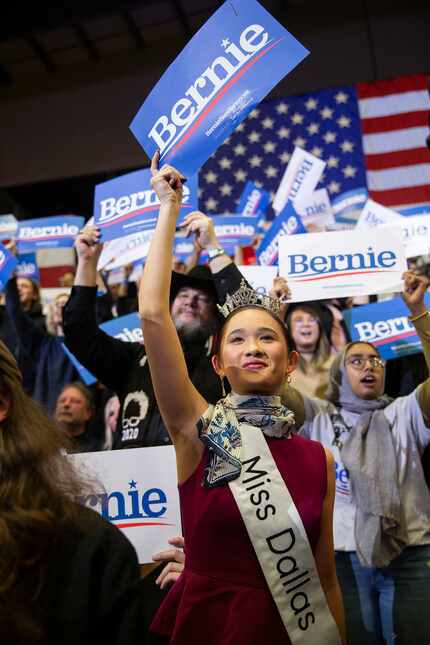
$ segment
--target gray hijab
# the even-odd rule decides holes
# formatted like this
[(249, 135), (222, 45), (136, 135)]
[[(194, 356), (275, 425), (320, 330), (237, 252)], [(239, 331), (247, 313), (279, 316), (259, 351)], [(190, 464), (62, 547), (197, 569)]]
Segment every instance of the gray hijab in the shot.
[(406, 547), (406, 532), (402, 524), (397, 461), (390, 426), (383, 410), (392, 401), (385, 394), (373, 400), (364, 400), (354, 394), (347, 377), (345, 359), (347, 352), (354, 343), (349, 343), (336, 358), (331, 367), (329, 387), (326, 396), (336, 407), (360, 415), (354, 427), (346, 435), (346, 439), (341, 449), (342, 459), (350, 474), (352, 495), (357, 507), (354, 531), (357, 548), (357, 554), (362, 564), (369, 567), (385, 567)]

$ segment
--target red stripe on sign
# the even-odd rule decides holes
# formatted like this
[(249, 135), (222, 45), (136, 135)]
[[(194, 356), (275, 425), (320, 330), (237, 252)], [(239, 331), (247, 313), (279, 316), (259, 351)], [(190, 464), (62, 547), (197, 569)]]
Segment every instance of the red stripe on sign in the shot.
[(317, 281), (334, 278), (345, 276), (356, 275), (370, 274), (381, 273), (393, 272), (395, 270), (385, 269), (373, 269), (371, 270), (367, 270), (351, 271), (343, 272), (315, 277), (299, 278), (294, 278), (294, 280), (301, 283), (304, 282)]
[(392, 94), (427, 89), (428, 83), (430, 76), (426, 75), (413, 75), (409, 76), (405, 76), (386, 81), (379, 81), (371, 83), (357, 83), (357, 93), (359, 99), (377, 97), (383, 97)]
[(283, 39), (283, 37), (272, 43), (258, 54), (248, 63), (238, 71), (236, 75), (222, 88), (211, 102), (198, 118), (190, 129), (185, 133), (183, 137), (166, 155), (166, 159), (171, 158), (178, 149), (181, 148), (194, 132), (202, 121), (230, 88), (263, 56), (269, 52), (274, 47), (280, 43)]
[(362, 130), (363, 134), (369, 134), (385, 132), (410, 128), (428, 126), (428, 120), (429, 110), (422, 110), (420, 111), (412, 112), (381, 117), (368, 118), (361, 121)]
[(430, 202), (430, 185), (424, 185), (407, 188), (403, 188), (381, 191), (370, 191), (370, 196), (376, 201), (387, 206), (398, 206), (415, 204), (426, 203)]
[(131, 523), (115, 524), (118, 528), (125, 528), (141, 526), (174, 526), (173, 524), (164, 522), (129, 522)]
[(366, 166), (368, 170), (380, 170), (390, 168), (403, 167), (423, 163), (430, 163), (430, 153), (428, 149), (424, 148), (416, 148), (407, 150), (394, 152), (368, 155), (366, 157)]
[(385, 345), (390, 343), (407, 337), (416, 336), (417, 334), (415, 330), (410, 330), (412, 331), (403, 332), (400, 334), (383, 339), (375, 340), (372, 341), (372, 344), (376, 346)]

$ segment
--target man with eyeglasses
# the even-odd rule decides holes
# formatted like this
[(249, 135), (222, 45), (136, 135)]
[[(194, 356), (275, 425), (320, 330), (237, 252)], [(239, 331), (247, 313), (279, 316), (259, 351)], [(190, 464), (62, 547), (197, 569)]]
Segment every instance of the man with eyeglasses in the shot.
[[(421, 460), (424, 450), (430, 443), (430, 377), (407, 396), (391, 399), (384, 394), (385, 366), (375, 346), (363, 341), (348, 344), (336, 358), (330, 372), (330, 384), (324, 401), (304, 396), (294, 390), (286, 393), (288, 404), (302, 400), (305, 421), (299, 431), (303, 436), (320, 442), (332, 451), (335, 460), (336, 478), (334, 521), (334, 544), (338, 576), (344, 599), (349, 645), (409, 645), (412, 638), (415, 643), (430, 643), (430, 621), (427, 616), (430, 598), (430, 493), (425, 481)], [(410, 311), (409, 319), (421, 340), (426, 364), (430, 368), (430, 316), (424, 303), (424, 296), (430, 283), (427, 277), (409, 271), (404, 274), (403, 298)]]

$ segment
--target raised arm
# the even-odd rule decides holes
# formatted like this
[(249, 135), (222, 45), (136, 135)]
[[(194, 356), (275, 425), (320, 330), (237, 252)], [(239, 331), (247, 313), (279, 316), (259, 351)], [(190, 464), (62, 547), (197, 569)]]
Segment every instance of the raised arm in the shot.
[(41, 330), (39, 326), (28, 314), (23, 311), (21, 307), (17, 285), (17, 279), (14, 277), (8, 280), (5, 291), (6, 297), (6, 309), (11, 319), (20, 343), (25, 352), (33, 359), (35, 359), (44, 339), (47, 334)]
[(232, 293), (238, 289), (244, 277), (233, 260), (224, 251), (217, 237), (212, 219), (199, 211), (194, 211), (185, 218), (181, 226), (188, 234), (194, 234), (196, 243), (201, 249), (209, 253), (209, 266), (212, 273), (219, 303), (223, 304), (226, 298), (227, 293)]
[(124, 374), (131, 370), (138, 359), (135, 345), (113, 338), (98, 328), (96, 314), (97, 262), (103, 246), (99, 242), (99, 231), (94, 227), (87, 227), (76, 237), (75, 248), (77, 255), (77, 268), (74, 285), (71, 295), (63, 311), (63, 316), (65, 343), (68, 348), (85, 367), (89, 370), (105, 385), (116, 392), (120, 392), (124, 383)]
[[(409, 320), (412, 322), (422, 343), (423, 352), (428, 370), (430, 371), (430, 315), (424, 302), (424, 297), (430, 284), (430, 280), (425, 275), (419, 275), (412, 271), (409, 271), (404, 274), (404, 290), (402, 296), (410, 312)], [(419, 387), (418, 401), (427, 424), (430, 425), (430, 377), (428, 377), (424, 383)]]
[(207, 407), (207, 403), (195, 388), (190, 379), (180, 342), (170, 314), (169, 298), (174, 235), (182, 197), (182, 183), (184, 179), (173, 167), (165, 166), (158, 172), (159, 152), (152, 159), (152, 185), (160, 200), (160, 210), (154, 236), (152, 240), (139, 290), (139, 311), (153, 385), (160, 412), (176, 449), (179, 481), (183, 481), (193, 473), (201, 458), (203, 451), (203, 446), (197, 436), (196, 423)]

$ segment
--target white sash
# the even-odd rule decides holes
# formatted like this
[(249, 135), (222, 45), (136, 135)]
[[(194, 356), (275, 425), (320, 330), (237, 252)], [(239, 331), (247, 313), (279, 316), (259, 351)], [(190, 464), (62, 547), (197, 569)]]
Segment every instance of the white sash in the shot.
[(320, 582), (311, 548), (300, 516), (282, 477), (278, 470), (261, 429), (241, 423), (242, 447), (242, 469), (240, 477), (230, 482), (229, 485), (239, 509), (263, 572), (289, 637), (293, 645), (341, 645), (341, 640), (337, 626), (328, 607)]

